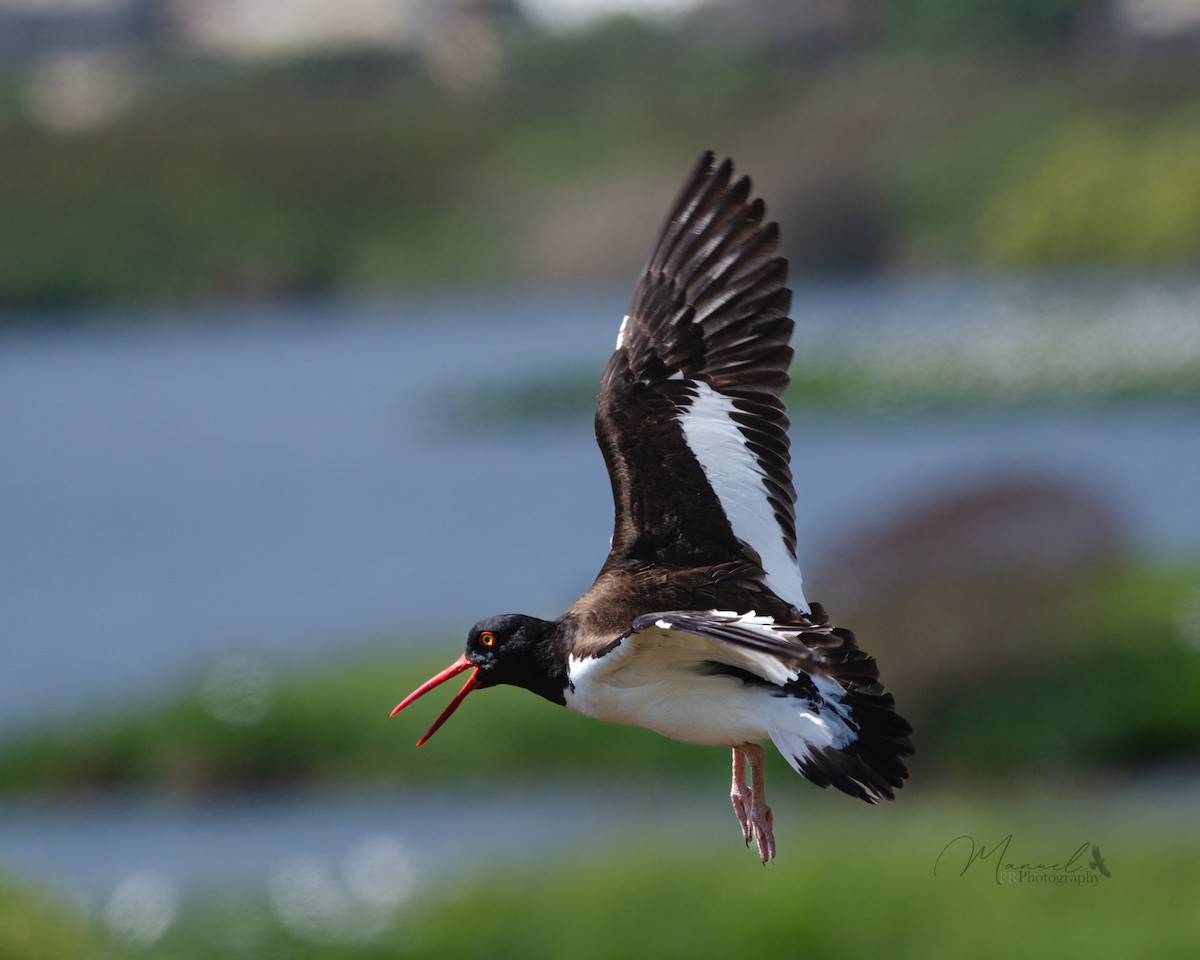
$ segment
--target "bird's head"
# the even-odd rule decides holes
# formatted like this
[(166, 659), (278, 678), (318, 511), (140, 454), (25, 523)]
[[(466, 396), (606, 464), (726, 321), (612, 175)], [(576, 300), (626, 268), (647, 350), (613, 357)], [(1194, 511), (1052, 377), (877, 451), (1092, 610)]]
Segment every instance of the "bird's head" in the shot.
[(392, 717), (426, 693), (464, 671), (472, 670), (468, 680), (417, 744), (422, 746), (453, 713), (472, 690), (503, 684), (521, 686), (561, 704), (563, 700), (563, 682), (554, 680), (555, 670), (548, 665), (543, 642), (554, 623), (519, 614), (505, 614), (487, 618), (476, 623), (469, 632), (465, 651), (457, 660), (413, 691), (392, 710)]

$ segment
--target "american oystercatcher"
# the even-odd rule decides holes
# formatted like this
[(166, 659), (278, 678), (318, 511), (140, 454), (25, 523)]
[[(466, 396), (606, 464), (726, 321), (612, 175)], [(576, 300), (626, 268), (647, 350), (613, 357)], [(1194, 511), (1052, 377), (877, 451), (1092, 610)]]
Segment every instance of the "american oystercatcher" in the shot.
[(735, 181), (730, 160), (718, 166), (707, 152), (689, 175), (648, 258), (601, 381), (594, 425), (616, 501), (611, 551), (592, 587), (555, 621), (508, 613), (481, 620), (470, 629), (464, 655), (401, 701), (392, 716), (451, 677), (471, 670), (465, 684), (417, 745), (429, 739), (474, 689), (513, 684), (590, 717), (649, 728), (678, 741), (733, 748), (732, 802), (747, 846), (753, 838), (763, 863), (774, 858), (773, 816), (765, 801), (763, 748), (755, 741), (771, 740), (795, 770), (821, 787), (832, 786), (871, 803), (890, 798), (908, 775), (901, 757), (912, 753), (909, 725), (893, 711), (893, 698), (880, 684), (875, 660), (859, 649), (851, 631), (832, 625), (820, 604), (805, 602), (796, 555), (795, 495), (789, 463), (788, 422), (782, 400), (792, 356), (786, 261), (775, 255), (779, 234), (745, 176)]

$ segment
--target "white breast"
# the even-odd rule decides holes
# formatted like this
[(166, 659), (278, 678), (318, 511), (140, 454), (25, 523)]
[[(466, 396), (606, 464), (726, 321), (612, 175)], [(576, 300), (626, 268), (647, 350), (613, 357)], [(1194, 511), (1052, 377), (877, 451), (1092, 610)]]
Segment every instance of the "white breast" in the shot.
[(569, 661), (570, 686), (566, 694), (566, 705), (572, 710), (597, 719), (648, 728), (668, 737), (688, 743), (729, 746), (769, 737), (763, 714), (771, 698), (760, 688), (749, 687), (734, 676), (700, 676), (695, 663), (664, 664), (655, 669), (645, 668), (635, 662), (614, 667), (607, 662), (615, 653), (605, 657)]
[[(731, 746), (770, 738), (794, 767), (808, 755), (811, 747), (844, 747), (856, 739), (855, 726), (841, 700), (842, 690), (836, 682), (824, 677), (812, 677), (820, 695), (819, 710), (812, 710), (806, 699), (784, 694), (778, 686), (749, 684), (739, 677), (705, 672), (705, 664), (725, 663), (758, 673), (755, 662), (736, 649), (684, 632), (653, 628), (625, 637), (617, 648), (601, 657), (570, 658), (568, 666), (570, 683), (565, 697), (568, 708), (593, 718), (648, 728), (673, 739), (695, 744)], [(783, 679), (797, 675), (778, 664)]]

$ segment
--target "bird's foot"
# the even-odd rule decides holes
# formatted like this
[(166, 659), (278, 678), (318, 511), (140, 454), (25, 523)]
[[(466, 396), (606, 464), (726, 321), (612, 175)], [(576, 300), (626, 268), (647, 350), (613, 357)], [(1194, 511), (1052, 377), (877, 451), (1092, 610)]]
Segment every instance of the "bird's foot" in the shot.
[[(752, 832), (757, 848), (760, 859), (764, 864), (774, 860), (776, 852), (773, 830), (773, 815), (768, 805), (752, 805), (749, 816), (749, 828)], [(747, 832), (747, 826), (743, 823), (743, 833)], [(747, 846), (749, 846), (749, 839), (746, 840)]]
[[(731, 801), (742, 831), (744, 841), (747, 846), (754, 840), (761, 860), (764, 864), (775, 859), (776, 849), (773, 833), (773, 814), (765, 800), (765, 790), (763, 784), (763, 752), (761, 747), (749, 743), (733, 749), (733, 779), (731, 793)], [(747, 784), (745, 778), (745, 764), (748, 760), (750, 765), (752, 786)]]
[(741, 827), (745, 844), (749, 847), (753, 834), (753, 829), (751, 817), (752, 803), (752, 795), (750, 789), (744, 783), (740, 785), (735, 784), (731, 792), (731, 801), (737, 818)]

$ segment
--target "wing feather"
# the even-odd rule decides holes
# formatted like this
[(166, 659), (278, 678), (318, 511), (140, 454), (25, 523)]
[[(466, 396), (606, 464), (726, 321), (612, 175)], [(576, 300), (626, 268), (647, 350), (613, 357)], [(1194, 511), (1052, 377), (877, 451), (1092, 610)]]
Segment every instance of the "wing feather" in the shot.
[[(788, 601), (805, 608), (796, 561), (795, 495), (789, 463), (788, 423), (782, 400), (792, 356), (786, 261), (777, 256), (778, 227), (764, 222), (765, 204), (751, 197), (749, 178), (734, 179), (730, 160), (716, 166), (711, 152), (702, 157), (672, 206), (637, 285), (613, 355), (602, 377), (595, 431), (611, 477), (615, 508), (613, 546), (605, 570), (633, 565), (705, 566), (746, 559), (764, 565), (763, 578)], [(732, 451), (736, 464), (720, 464)]]

